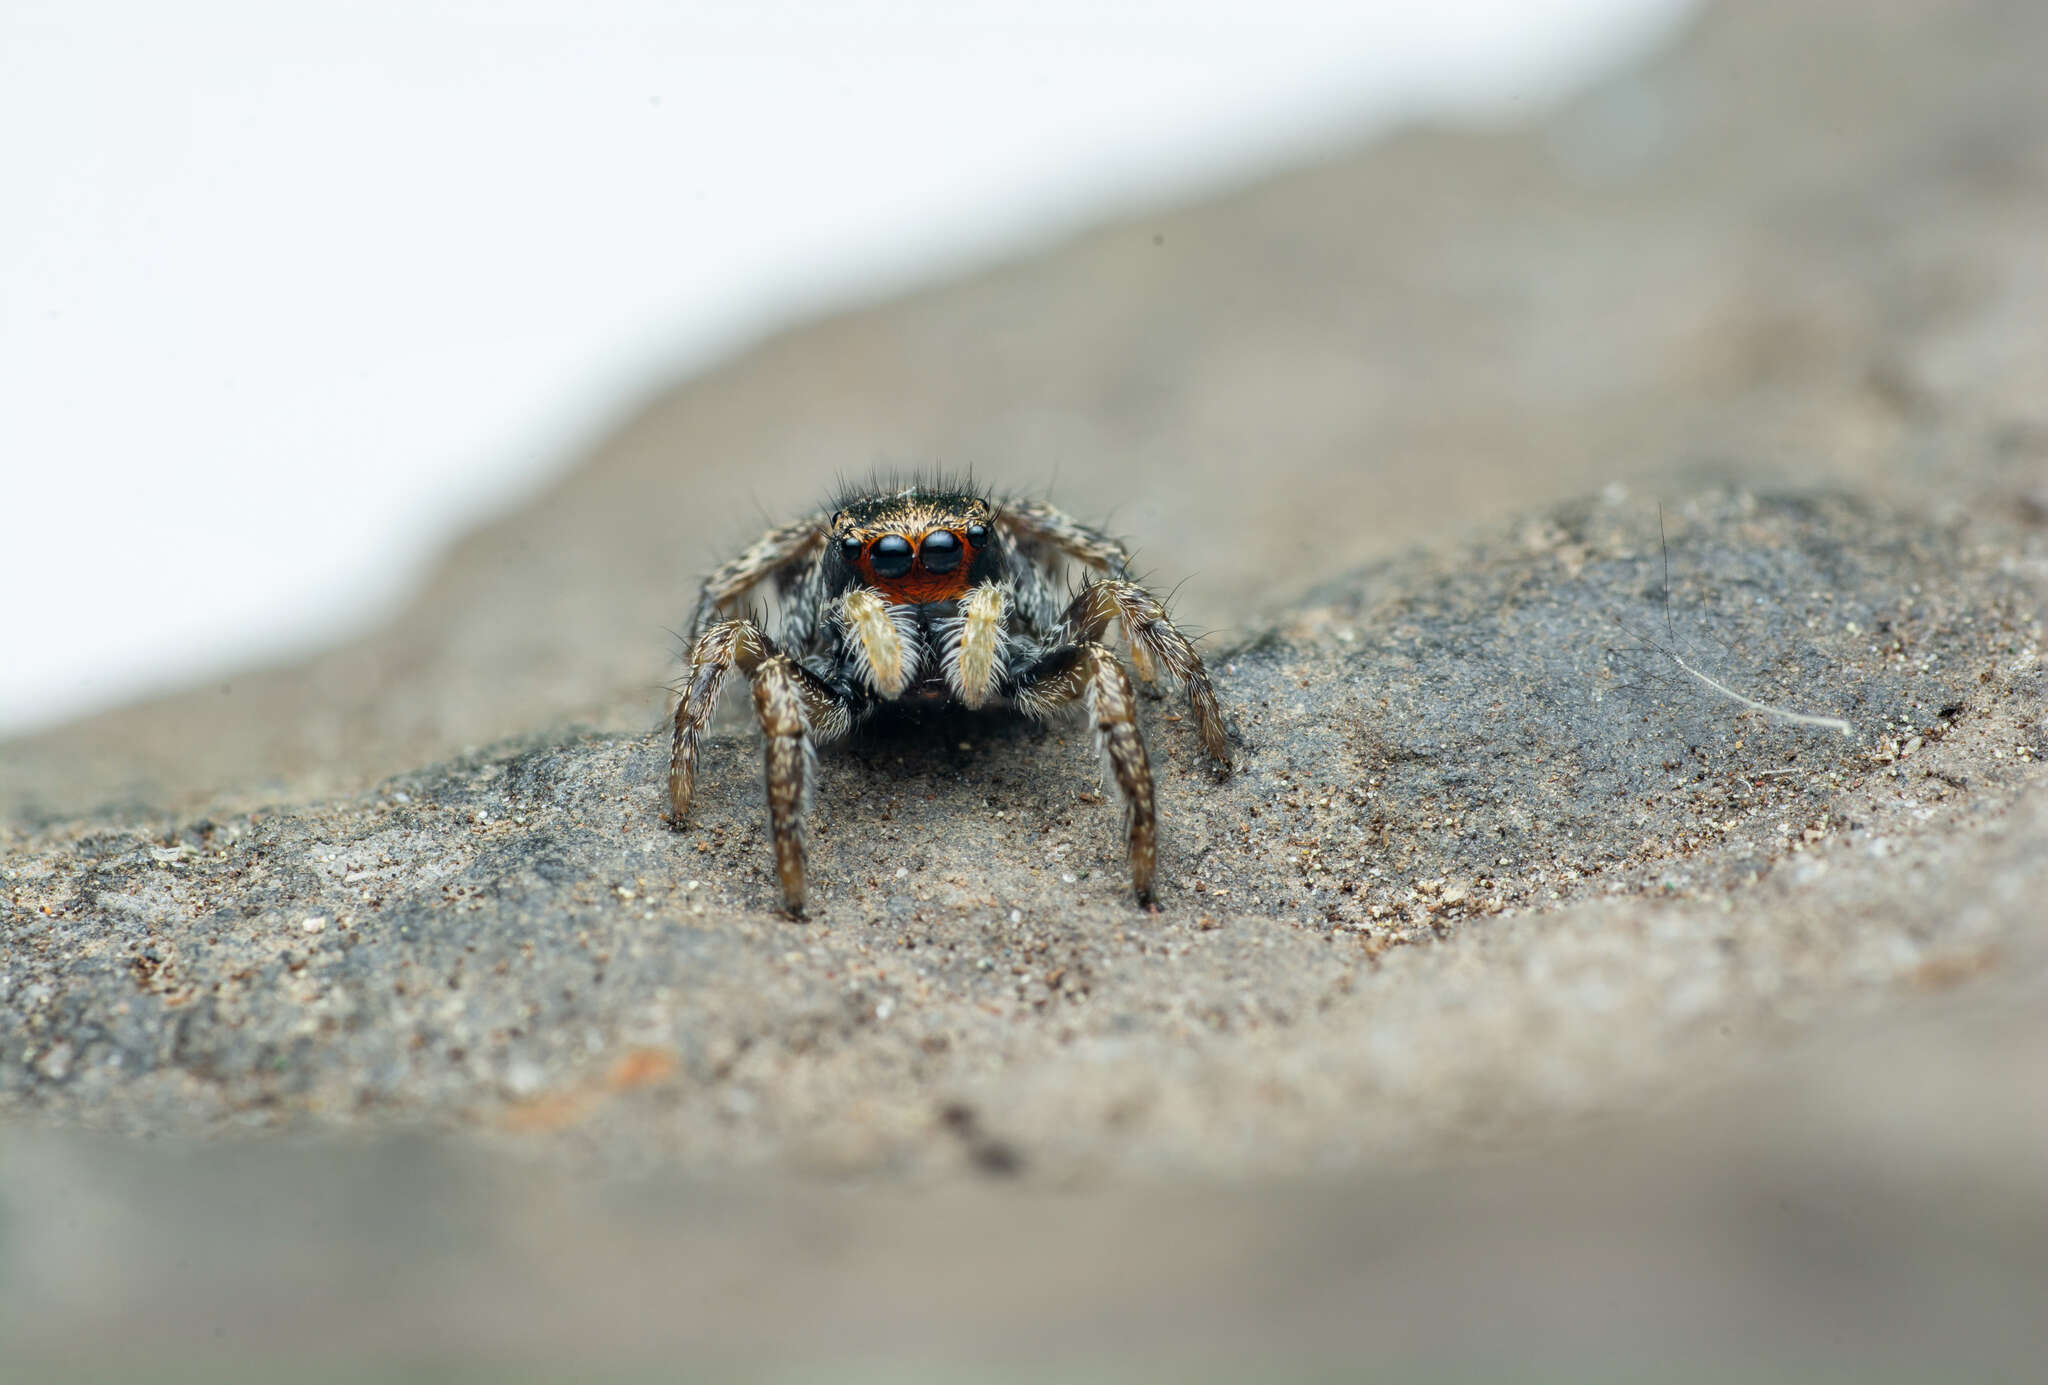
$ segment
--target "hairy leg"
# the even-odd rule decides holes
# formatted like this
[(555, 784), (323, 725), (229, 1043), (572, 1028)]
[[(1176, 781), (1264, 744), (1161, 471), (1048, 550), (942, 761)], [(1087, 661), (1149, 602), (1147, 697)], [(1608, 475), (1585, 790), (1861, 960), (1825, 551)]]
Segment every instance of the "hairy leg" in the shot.
[(739, 620), (716, 623), (699, 637), (692, 655), (692, 665), (675, 713), (669, 781), (672, 827), (682, 828), (693, 798), (696, 761), (703, 733), (711, 721), (724, 678), (736, 668), (752, 682), (754, 708), (765, 738), (764, 762), (770, 831), (786, 910), (800, 916), (804, 903), (806, 855), (806, 818), (814, 775), (814, 743), (838, 739), (850, 729), (855, 709), (848, 696), (780, 652), (753, 621)]
[(778, 653), (763, 660), (753, 674), (753, 701), (764, 737), (764, 771), (770, 831), (785, 908), (794, 917), (801, 916), (804, 907), (807, 852), (806, 823), (814, 775), (814, 756), (796, 665)]
[(1050, 548), (1096, 571), (1118, 577), (1124, 576), (1128, 569), (1129, 554), (1121, 542), (1104, 532), (1079, 522), (1053, 506), (1037, 501), (1022, 501), (1006, 504), (999, 513), (998, 522), (1028, 548)]
[(669, 787), (672, 826), (680, 829), (686, 818), (694, 796), (695, 767), (703, 734), (710, 723), (726, 676), (736, 667), (749, 677), (773, 647), (758, 625), (748, 619), (716, 623), (697, 637), (674, 714)]
[(1119, 622), (1139, 675), (1149, 682), (1156, 666), (1185, 688), (1204, 749), (1209, 756), (1227, 770), (1231, 765), (1230, 749), (1218, 702), (1202, 661), (1189, 640), (1171, 623), (1159, 601), (1135, 583), (1116, 578), (1089, 583), (1073, 600), (1062, 619), (1067, 635), (1077, 643), (1099, 641), (1112, 621)]
[(691, 640), (696, 641), (720, 618), (731, 614), (731, 607), (754, 586), (816, 556), (825, 539), (825, 521), (815, 516), (767, 531), (746, 550), (711, 573), (703, 582), (691, 628)]
[(1075, 700), (1084, 700), (1105, 767), (1105, 777), (1114, 787), (1123, 806), (1126, 841), (1133, 889), (1139, 904), (1150, 905), (1156, 858), (1156, 814), (1154, 786), (1142, 736), (1135, 719), (1136, 701), (1130, 679), (1113, 651), (1098, 642), (1059, 646), (1043, 655), (1018, 676), (1007, 691), (1023, 711), (1042, 720)]

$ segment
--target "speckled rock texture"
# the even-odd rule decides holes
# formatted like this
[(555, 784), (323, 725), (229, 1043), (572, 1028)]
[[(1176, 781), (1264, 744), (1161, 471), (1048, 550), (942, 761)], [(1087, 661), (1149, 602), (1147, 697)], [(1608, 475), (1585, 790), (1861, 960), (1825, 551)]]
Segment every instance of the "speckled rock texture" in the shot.
[[(1150, 715), (1168, 824), (1157, 915), (1131, 904), (1116, 822), (1083, 731), (961, 714), (865, 737), (823, 757), (808, 923), (777, 916), (754, 732), (739, 721), (714, 741), (692, 824), (677, 835), (661, 816), (667, 745), (660, 734), (542, 733), (388, 781), (354, 798), (214, 818), (46, 831), (11, 854), (0, 1091), (12, 1107), (140, 1132), (415, 1122), (561, 1140), (611, 1159), (901, 1174), (957, 1164), (956, 1104), (1049, 1174), (1175, 1167), (1241, 1174), (1311, 1168), (1373, 1147), (1424, 1155), (1465, 1122), (1489, 1129), (1629, 1103), (1677, 1057), (1728, 1027), (1773, 1029), (1793, 1013), (1983, 957), (2003, 936), (1952, 914), (1882, 922), (1859, 909), (1787, 929), (1778, 910), (1899, 884), (1894, 856), (1984, 834), (2035, 778), (2048, 696), (2030, 593), (1964, 525), (1935, 526), (1834, 497), (1765, 498), (1702, 496), (1666, 513), (1662, 536), (1628, 503), (1568, 506), (1494, 541), (1379, 565), (1322, 587), (1273, 631), (1214, 653), (1242, 748), (1238, 773), (1219, 783), (1168, 699)], [(1473, 1001), (1464, 955), (1513, 938), (1528, 952), (1486, 979), (1490, 1022), (1460, 1033), (1455, 1067), (1432, 1045)], [(1550, 1084), (1510, 1087), (1532, 1033), (1569, 1023), (1591, 1047)], [(1284, 1080), (1254, 1060), (1260, 1092), (1225, 1079), (1247, 1056), (1306, 1045), (1320, 1057)], [(1687, 669), (1750, 697), (1852, 727), (1795, 724), (1729, 700)], [(1599, 901), (1581, 936), (1532, 922)], [(1179, 1091), (1160, 1076), (1188, 1063), (1217, 1071)]]
[[(498, 1354), (634, 1367), (653, 1359), (1232, 1360), (1759, 1362), (1827, 1357), (2023, 1371), (2048, 1285), (2048, 680), (2039, 658), (2048, 551), (2048, 92), (2036, 79), (2048, 13), (2024, 4), (1716, 7), (1662, 56), (1509, 133), (1412, 133), (1202, 206), (1139, 219), (984, 275), (788, 334), (653, 403), (548, 496), (468, 542), (393, 628), (351, 648), (4, 747), (0, 766), (0, 1327), (28, 1358), (57, 1361), (82, 1332), (117, 1359), (187, 1355), (219, 1327), (254, 1359)], [(880, 729), (822, 756), (808, 921), (777, 915), (753, 730), (721, 722), (686, 831), (663, 824), (659, 686), (694, 572), (779, 516), (851, 463), (958, 459), (1021, 485), (1062, 466), (1056, 499), (1126, 531), (1196, 625), (1241, 749), (1234, 777), (1210, 772), (1172, 695), (1144, 703), (1163, 816), (1158, 913), (1130, 904), (1112, 804), (1081, 729), (956, 713)]]

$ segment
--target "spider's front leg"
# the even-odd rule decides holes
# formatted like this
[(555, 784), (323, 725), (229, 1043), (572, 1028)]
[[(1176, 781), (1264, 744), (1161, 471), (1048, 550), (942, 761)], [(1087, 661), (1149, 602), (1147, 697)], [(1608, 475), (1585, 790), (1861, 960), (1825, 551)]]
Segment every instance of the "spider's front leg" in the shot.
[(1135, 697), (1130, 679), (1114, 651), (1093, 641), (1054, 647), (1020, 672), (1004, 691), (1023, 712), (1043, 720), (1075, 700), (1085, 700), (1099, 749), (1123, 805), (1133, 890), (1139, 903), (1150, 907), (1156, 855), (1156, 813), (1153, 781), (1143, 739), (1135, 718)]
[(778, 650), (753, 620), (733, 620), (716, 623), (702, 633), (693, 648), (690, 667), (675, 713), (669, 781), (672, 827), (682, 829), (693, 799), (696, 761), (702, 736), (711, 721), (725, 676), (735, 668), (751, 680), (754, 707), (765, 739), (764, 756), (769, 825), (786, 910), (800, 917), (804, 906), (806, 855), (805, 818), (811, 795), (815, 742), (836, 740), (850, 729), (854, 709), (846, 696)]
[(1152, 682), (1156, 668), (1163, 668), (1172, 679), (1184, 686), (1205, 752), (1227, 772), (1231, 767), (1231, 753), (1218, 702), (1202, 661), (1189, 640), (1167, 616), (1160, 602), (1136, 583), (1112, 577), (1090, 583), (1072, 601), (1061, 619), (1063, 627), (1075, 643), (1099, 642), (1111, 621), (1120, 623), (1135, 667), (1144, 681)]

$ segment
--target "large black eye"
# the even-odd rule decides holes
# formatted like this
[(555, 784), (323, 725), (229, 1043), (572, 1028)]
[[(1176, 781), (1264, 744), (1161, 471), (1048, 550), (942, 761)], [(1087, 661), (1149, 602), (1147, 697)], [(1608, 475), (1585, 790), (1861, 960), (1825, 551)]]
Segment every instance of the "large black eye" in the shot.
[(959, 538), (948, 530), (935, 530), (925, 535), (920, 548), (920, 563), (926, 572), (936, 574), (950, 573), (959, 567), (962, 557), (962, 548)]
[(985, 544), (989, 532), (986, 525), (977, 523), (969, 526), (966, 531), (967, 542), (975, 548), (979, 548)]
[(876, 541), (869, 550), (870, 567), (877, 577), (891, 579), (907, 575), (913, 564), (913, 550), (908, 540), (900, 535), (888, 535)]

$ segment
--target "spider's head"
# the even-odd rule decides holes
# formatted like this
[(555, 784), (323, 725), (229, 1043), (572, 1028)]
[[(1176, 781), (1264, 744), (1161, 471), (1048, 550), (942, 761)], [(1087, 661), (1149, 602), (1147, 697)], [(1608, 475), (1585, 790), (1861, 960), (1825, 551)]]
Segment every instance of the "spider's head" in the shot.
[(830, 540), (854, 577), (896, 604), (923, 604), (954, 599), (966, 592), (975, 560), (991, 543), (995, 512), (988, 500), (970, 493), (916, 486), (845, 500), (832, 518)]

